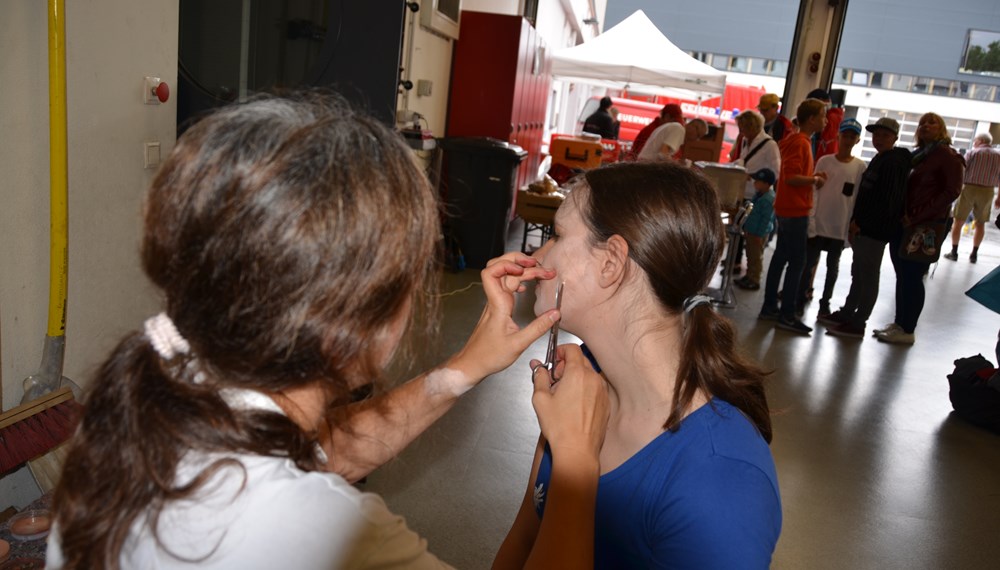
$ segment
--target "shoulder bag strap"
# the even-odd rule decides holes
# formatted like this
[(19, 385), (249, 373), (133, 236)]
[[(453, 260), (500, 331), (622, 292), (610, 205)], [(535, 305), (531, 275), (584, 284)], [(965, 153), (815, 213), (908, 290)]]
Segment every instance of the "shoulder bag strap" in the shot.
[(774, 138), (768, 138), (760, 143), (750, 151), (748, 153), (745, 157), (742, 157), (745, 165), (767, 142), (771, 141), (774, 142)]

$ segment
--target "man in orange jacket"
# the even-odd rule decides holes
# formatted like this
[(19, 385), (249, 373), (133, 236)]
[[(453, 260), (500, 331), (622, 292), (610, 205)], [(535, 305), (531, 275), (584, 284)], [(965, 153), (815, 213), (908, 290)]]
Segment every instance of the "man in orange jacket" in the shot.
[[(813, 189), (822, 187), (825, 180), (822, 174), (815, 174), (811, 138), (814, 133), (822, 131), (826, 124), (826, 108), (823, 102), (813, 99), (807, 99), (798, 106), (796, 115), (799, 131), (784, 138), (779, 145), (781, 168), (774, 205), (778, 227), (777, 244), (769, 266), (766, 282), (764, 303), (758, 318), (765, 320), (776, 320), (779, 328), (807, 336), (813, 330), (800, 320), (795, 311), (801, 275), (806, 262), (806, 252), (809, 214), (813, 204)], [(778, 288), (783, 270), (785, 274), (780, 310), (778, 304)]]

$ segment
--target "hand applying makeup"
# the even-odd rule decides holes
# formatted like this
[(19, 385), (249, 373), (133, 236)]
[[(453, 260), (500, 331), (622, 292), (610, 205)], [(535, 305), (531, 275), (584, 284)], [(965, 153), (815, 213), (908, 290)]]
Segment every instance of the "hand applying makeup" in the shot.
[(491, 260), (481, 273), (483, 286), (487, 297), (487, 304), (475, 329), (465, 347), (448, 362), (447, 367), (463, 371), (474, 383), (511, 365), (530, 344), (549, 331), (560, 318), (559, 310), (553, 309), (545, 312), (522, 329), (512, 318), (516, 294), (526, 291), (525, 282), (552, 279), (556, 274), (554, 270), (542, 267), (536, 259), (520, 253), (512, 252)]

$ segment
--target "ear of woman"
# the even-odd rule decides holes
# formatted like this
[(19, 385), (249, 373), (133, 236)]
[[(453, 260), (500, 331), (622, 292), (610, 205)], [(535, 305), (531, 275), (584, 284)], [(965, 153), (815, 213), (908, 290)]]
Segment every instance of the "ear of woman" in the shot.
[(608, 239), (605, 247), (602, 253), (603, 257), (601, 270), (598, 282), (600, 286), (605, 288), (618, 286), (624, 279), (626, 275), (627, 267), (630, 261), (628, 244), (622, 236), (615, 234)]

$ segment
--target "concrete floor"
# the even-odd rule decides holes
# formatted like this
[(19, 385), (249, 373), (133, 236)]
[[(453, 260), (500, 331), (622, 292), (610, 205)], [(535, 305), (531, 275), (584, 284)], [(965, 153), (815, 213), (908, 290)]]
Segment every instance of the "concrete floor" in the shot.
[[(1000, 567), (1000, 437), (962, 422), (951, 413), (947, 379), (956, 358), (981, 353), (993, 362), (1000, 317), (964, 296), (963, 292), (1000, 263), (1000, 231), (990, 222), (977, 265), (967, 262), (972, 238), (963, 236), (959, 262), (943, 260), (927, 283), (927, 301), (912, 348), (883, 344), (870, 337), (862, 341), (826, 336), (820, 324), (810, 338), (790, 334), (756, 320), (764, 292), (737, 291), (739, 307), (721, 311), (736, 322), (746, 351), (774, 369), (768, 395), (774, 415), (774, 453), (782, 492), (784, 523), (772, 567), (786, 569), (975, 569)], [(429, 540), (430, 550), (459, 569), (488, 568), (513, 519), (524, 491), (538, 429), (530, 403), (529, 359), (544, 357), (544, 338), (533, 345), (511, 368), (485, 381), (398, 458), (370, 476), (365, 489), (382, 494), (392, 509), (406, 517), (410, 526)], [(412, 358), (416, 367), (431, 365), (459, 348), (477, 321), (484, 299), (480, 286), (443, 298), (444, 317), (440, 341)], [(886, 255), (879, 301), (868, 327), (878, 327), (894, 319), (894, 274)], [(839, 307), (849, 290), (851, 254), (846, 250), (832, 306)], [(455, 291), (479, 280), (476, 270), (446, 275), (442, 290)], [(522, 323), (530, 320), (531, 292), (520, 298), (516, 314)], [(520, 225), (511, 226), (512, 249), (520, 247)], [(814, 302), (803, 319), (812, 326), (817, 308)], [(823, 284), (823, 261), (815, 282)]]

